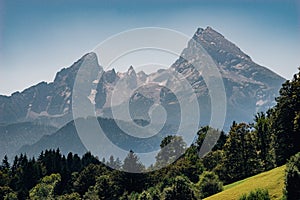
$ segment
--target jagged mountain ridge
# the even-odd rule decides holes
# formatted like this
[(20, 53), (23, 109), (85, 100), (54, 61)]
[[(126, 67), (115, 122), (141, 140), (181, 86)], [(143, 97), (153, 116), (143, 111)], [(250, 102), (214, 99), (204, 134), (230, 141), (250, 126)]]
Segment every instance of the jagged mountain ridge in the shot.
[[(275, 98), (278, 94), (279, 89), (285, 80), (275, 73), (268, 69), (253, 62), (251, 58), (237, 47), (237, 46), (229, 41), (222, 35), (211, 28), (210, 26), (205, 29), (199, 28), (193, 36), (193, 40), (200, 44), (212, 58), (222, 76), (226, 92), (227, 100), (227, 113), (225, 125), (228, 129), (233, 120), (248, 122), (252, 120), (254, 114), (259, 111), (265, 111), (275, 104)], [(197, 70), (194, 69), (193, 62), (188, 62), (192, 60), (197, 63), (199, 59), (193, 52), (195, 43), (190, 41), (187, 48), (184, 49), (182, 53), (185, 58), (184, 60), (181, 56), (171, 67), (182, 74), (190, 83), (198, 94), (199, 101), (209, 105), (210, 101), (208, 95), (208, 90), (203, 79)], [(210, 113), (210, 107), (201, 108), (206, 112)], [(203, 118), (209, 118), (208, 115)], [(207, 123), (206, 119), (203, 120)]]
[[(97, 57), (93, 52), (85, 55), (70, 67), (62, 69), (56, 76), (52, 83), (48, 83), (42, 82), (21, 92), (17, 92), (8, 97), (6, 96), (0, 96), (0, 123), (11, 123), (27, 121), (38, 121), (42, 123), (50, 123), (55, 126), (60, 127), (68, 122), (72, 120), (72, 91), (75, 78), (81, 64), (87, 60), (97, 66), (103, 74), (100, 80), (96, 82), (97, 86), (96, 90), (90, 92), (89, 97), (91, 103), (95, 104), (98, 115), (105, 117), (112, 117), (110, 113), (110, 103), (111, 94), (117, 82), (121, 80), (126, 82), (129, 87), (129, 89), (150, 82), (156, 83), (164, 88), (170, 81), (166, 70), (158, 70), (157, 72), (147, 75), (142, 72), (136, 73), (131, 66), (126, 73), (117, 72), (113, 69), (105, 72), (98, 64)], [(213, 59), (222, 75), (225, 86), (227, 98), (227, 109), (226, 124), (231, 123), (231, 120), (250, 121), (253, 115), (259, 110), (265, 110), (274, 104), (274, 99), (284, 79), (278, 75), (264, 67), (258, 65), (235, 45), (229, 41), (223, 36), (208, 26), (206, 29), (199, 28), (194, 35), (193, 39), (201, 44)], [(201, 110), (204, 111), (201, 120), (203, 125), (209, 121), (210, 117), (210, 100), (204, 80), (200, 73), (193, 69), (193, 64), (180, 57), (170, 68), (175, 70), (180, 73), (189, 81), (196, 93), (200, 103)], [(194, 55), (192, 43), (189, 43), (186, 49), (183, 50), (182, 54), (191, 59), (197, 60), (197, 55)], [(170, 98), (164, 102), (167, 106), (171, 101), (174, 105), (174, 99)], [(138, 107), (133, 105), (132, 110), (138, 110)]]

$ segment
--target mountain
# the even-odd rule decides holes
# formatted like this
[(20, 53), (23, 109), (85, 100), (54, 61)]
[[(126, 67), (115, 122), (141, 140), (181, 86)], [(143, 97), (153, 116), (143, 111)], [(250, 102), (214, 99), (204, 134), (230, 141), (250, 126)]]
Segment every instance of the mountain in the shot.
[(18, 149), (25, 145), (29, 145), (33, 144), (37, 142), (45, 135), (50, 135), (56, 132), (57, 128), (55, 127), (39, 124), (32, 122), (24, 122), (20, 123), (5, 125), (0, 125), (0, 157), (3, 158), (5, 154), (9, 157), (13, 157), (16, 153)]
[[(253, 62), (251, 58), (243, 52), (235, 45), (229, 41), (222, 35), (214, 30), (210, 26), (205, 29), (199, 28), (196, 32), (193, 37), (194, 42), (190, 41), (187, 48), (183, 50), (182, 53), (187, 60), (180, 57), (171, 67), (183, 75), (190, 83), (196, 91), (198, 97), (200, 102), (210, 102), (208, 95), (209, 92), (201, 75), (193, 68), (193, 62), (201, 62), (194, 52), (195, 44), (200, 44), (212, 58), (221, 74), (225, 87), (227, 99), (227, 112), (225, 126), (229, 126), (233, 120), (238, 121), (243, 121), (247, 122), (251, 121), (254, 114), (259, 111), (265, 111), (275, 104), (275, 97), (278, 96), (278, 91), (285, 79), (268, 69)], [(204, 108), (209, 114), (210, 112), (209, 108)], [(210, 105), (205, 103), (201, 105)]]
[[(192, 102), (192, 96), (188, 93), (181, 93), (176, 96), (173, 90), (179, 90), (184, 87), (171, 75), (176, 72), (181, 75), (188, 82), (196, 96), (201, 112), (199, 126), (208, 124), (211, 117), (211, 100), (209, 91), (201, 71), (195, 69), (195, 63), (203, 62), (202, 58), (197, 51), (197, 44), (201, 46), (210, 56), (220, 72), (225, 88), (227, 109), (225, 123), (225, 131), (233, 121), (252, 121), (253, 115), (259, 111), (264, 111), (273, 106), (280, 87), (285, 80), (280, 76), (268, 69), (255, 63), (249, 56), (222, 35), (208, 26), (205, 30), (199, 27), (178, 59), (167, 69), (162, 69), (150, 74), (135, 71), (131, 65), (126, 73), (117, 72), (113, 69), (106, 71), (99, 65), (97, 55), (93, 52), (85, 55), (68, 68), (63, 69), (57, 73), (54, 81), (50, 83), (42, 82), (21, 92), (16, 92), (9, 96), (0, 96), (0, 124), (14, 124), (24, 122), (31, 122), (62, 129), (53, 135), (43, 137), (39, 144), (41, 149), (47, 147), (46, 141), (50, 141), (55, 146), (67, 145), (60, 143), (54, 144), (65, 137), (69, 139), (77, 136), (68, 135), (62, 136), (67, 131), (61, 131), (73, 121), (72, 105), (73, 101), (72, 96), (76, 76), (83, 65), (88, 65), (91, 70), (84, 72), (85, 77), (93, 77), (93, 81), (88, 84), (94, 85), (90, 91), (80, 91), (88, 99), (88, 103), (95, 107), (97, 115), (103, 118), (114, 118), (122, 121), (127, 112), (123, 107), (128, 107), (130, 116), (135, 122), (143, 122), (144, 127), (153, 120), (154, 124), (165, 120), (168, 125), (173, 126), (171, 130), (178, 130), (182, 114), (180, 100), (185, 98)], [(164, 106), (167, 116), (158, 112), (152, 120), (149, 114), (149, 110), (156, 111), (158, 104)], [(191, 122), (195, 119), (191, 116), (185, 115), (186, 120)], [(40, 135), (48, 135), (48, 130)], [(120, 97), (129, 97), (125, 100)], [(114, 98), (116, 94), (120, 98)], [(189, 127), (188, 123), (183, 126)], [(116, 110), (118, 115), (114, 116)], [(98, 81), (99, 74), (101, 77)]]
[(30, 157), (33, 156), (38, 156), (40, 152), (44, 151), (46, 149), (55, 149), (59, 148), (62, 153), (66, 155), (70, 152), (77, 154), (82, 155), (87, 152), (86, 148), (85, 148), (80, 139), (76, 131), (76, 129), (74, 125), (74, 121), (73, 121), (71, 122), (70, 122), (64, 126), (59, 130), (51, 135), (45, 135), (39, 139), (39, 140), (32, 144), (28, 144), (24, 145), (17, 149), (16, 154), (24, 153)]
[[(133, 151), (138, 153), (142, 152), (146, 152), (159, 149), (160, 141), (166, 136), (175, 131), (172, 126), (165, 125), (159, 132), (159, 134), (153, 136), (145, 139), (131, 136), (125, 133), (119, 126), (120, 125), (123, 127), (131, 127), (132, 125), (127, 122), (118, 120), (102, 118), (97, 118), (101, 128), (110, 141), (117, 145), (121, 148), (127, 151), (133, 150)], [(55, 149), (59, 148), (62, 153), (66, 155), (70, 152), (82, 155), (87, 152), (87, 150), (81, 141), (76, 129), (74, 121), (71, 121), (60, 129), (55, 133), (51, 135), (46, 135), (44, 136), (34, 144), (28, 144), (21, 147), (17, 152), (18, 154), (23, 153), (29, 156), (38, 156), (40, 152), (46, 149)], [(87, 134), (91, 131), (93, 131), (93, 119), (94, 118), (90, 117), (86, 119), (81, 118), (79, 119), (84, 126), (85, 134)], [(139, 132), (132, 129), (133, 132), (138, 132), (140, 135), (149, 135), (149, 132)], [(138, 124), (147, 124), (147, 121), (139, 120)]]

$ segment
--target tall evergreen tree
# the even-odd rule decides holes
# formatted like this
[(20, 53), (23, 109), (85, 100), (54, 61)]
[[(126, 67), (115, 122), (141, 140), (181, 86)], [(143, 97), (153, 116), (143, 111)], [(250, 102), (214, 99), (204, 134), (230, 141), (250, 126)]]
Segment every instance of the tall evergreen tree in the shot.
[(271, 140), (272, 140), (270, 128), (270, 118), (265, 113), (261, 112), (256, 114), (254, 120), (254, 124), (253, 126), (255, 130), (256, 138), (257, 149), (259, 153), (259, 156), (262, 161), (262, 167), (266, 170), (273, 168), (275, 165), (275, 157), (272, 153), (272, 151)]
[(2, 165), (0, 166), (0, 170), (4, 171), (4, 172), (8, 173), (10, 169), (10, 166), (7, 155), (5, 155), (3, 160), (2, 161)]
[(124, 160), (124, 163), (122, 167), (124, 171), (134, 173), (140, 173), (144, 171), (145, 167), (139, 160), (138, 156), (131, 150), (130, 151), (127, 156)]
[(275, 99), (277, 103), (273, 110), (272, 115), (272, 132), (274, 139), (274, 146), (276, 157), (276, 161), (277, 165), (281, 165), (285, 163), (287, 159), (291, 156), (300, 151), (300, 89), (300, 67), (297, 75), (296, 73), (291, 81), (286, 81), (282, 86), (280, 90), (280, 96)]
[(257, 156), (256, 143), (253, 132), (251, 132), (249, 125), (244, 123), (236, 124), (234, 122), (230, 130), (228, 138), (224, 146), (224, 164), (225, 170), (227, 174), (227, 181), (232, 182), (236, 181), (254, 174), (260, 172), (260, 164), (261, 162)]
[(172, 135), (165, 137), (162, 141), (160, 145), (161, 149), (157, 155), (156, 158), (156, 167), (164, 167), (169, 164), (173, 163), (175, 161), (185, 152), (186, 148), (186, 144), (182, 138), (181, 136), (177, 136)]
[(294, 156), (293, 155), (289, 161), (288, 161), (285, 174), (285, 191), (284, 189), (285, 196), (287, 200), (299, 200), (300, 198), (300, 152)]
[(129, 193), (134, 192), (141, 192), (144, 188), (147, 183), (148, 179), (148, 174), (144, 173), (145, 171), (145, 167), (140, 161), (137, 155), (131, 150), (130, 151), (127, 156), (124, 160), (123, 162), (122, 169), (125, 171), (114, 171), (114, 182), (120, 187), (118, 188), (123, 188), (123, 190)]

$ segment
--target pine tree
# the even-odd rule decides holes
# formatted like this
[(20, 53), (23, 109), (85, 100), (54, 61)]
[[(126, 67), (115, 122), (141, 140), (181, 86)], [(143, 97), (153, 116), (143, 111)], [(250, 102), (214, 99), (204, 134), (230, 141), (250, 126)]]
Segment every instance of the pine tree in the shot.
[(287, 200), (299, 200), (300, 198), (300, 152), (294, 156), (293, 155), (287, 164), (285, 178), (285, 195)]
[(144, 172), (142, 171), (146, 168), (145, 167), (139, 160), (138, 156), (131, 150), (130, 151), (127, 156), (124, 160), (124, 162), (123, 167), (122, 165), (124, 171), (134, 173), (139, 173)]
[(273, 110), (272, 115), (272, 132), (274, 139), (273, 143), (276, 157), (276, 164), (279, 165), (285, 164), (286, 160), (296, 153), (300, 151), (300, 89), (300, 67), (297, 75), (296, 73), (291, 81), (286, 81), (282, 86), (280, 90), (280, 96), (275, 99), (277, 103)]
[(238, 124), (234, 123), (233, 124), (230, 130), (228, 138), (224, 146), (224, 166), (228, 177), (226, 179), (227, 182), (233, 182), (257, 173), (261, 171), (261, 162), (258, 157), (256, 146), (256, 142), (254, 134), (250, 130), (250, 125), (243, 123)]
[(272, 153), (272, 149), (271, 142), (272, 140), (270, 128), (270, 119), (265, 113), (261, 112), (256, 114), (254, 120), (254, 124), (253, 126), (255, 130), (256, 138), (257, 149), (259, 153), (259, 157), (262, 161), (262, 166), (264, 170), (268, 170), (274, 167), (275, 165), (275, 159)]
[(2, 165), (0, 166), (0, 170), (5, 171), (3, 172), (8, 173), (10, 169), (10, 164), (9, 164), (7, 155), (5, 155), (3, 160), (2, 161)]
[(160, 145), (161, 149), (157, 155), (156, 158), (155, 168), (156, 167), (161, 168), (159, 167), (164, 167), (167, 165), (172, 163), (178, 159), (184, 153), (186, 148), (186, 144), (183, 140), (181, 136), (176, 136), (170, 135), (172, 136), (168, 136), (163, 139)]

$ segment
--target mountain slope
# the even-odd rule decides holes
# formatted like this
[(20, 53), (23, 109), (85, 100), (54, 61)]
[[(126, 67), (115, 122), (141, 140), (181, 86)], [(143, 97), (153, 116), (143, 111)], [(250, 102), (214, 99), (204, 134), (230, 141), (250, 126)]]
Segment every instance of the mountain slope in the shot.
[[(148, 138), (142, 138), (134, 137), (125, 133), (118, 125), (120, 125), (120, 123), (122, 127), (132, 127), (128, 122), (118, 120), (99, 118), (97, 118), (101, 128), (110, 141), (117, 145), (121, 148), (127, 151), (132, 150), (137, 153), (151, 151), (160, 149), (160, 143), (164, 137), (171, 134), (175, 132), (174, 127), (166, 125), (160, 130), (159, 134)], [(34, 144), (22, 146), (17, 152), (18, 154), (23, 153), (30, 156), (38, 156), (40, 152), (46, 149), (55, 149), (59, 148), (62, 153), (66, 155), (70, 152), (75, 153), (82, 155), (87, 152), (87, 150), (81, 141), (76, 129), (74, 121), (71, 121), (56, 132), (50, 135), (44, 136)], [(93, 126), (93, 118), (83, 119), (81, 118), (76, 120), (81, 120), (81, 125), (86, 127), (84, 129), (86, 135), (94, 131)], [(137, 132), (141, 135), (149, 135), (148, 131), (147, 133), (140, 132), (130, 129), (134, 132)], [(136, 122), (142, 125), (143, 124), (148, 124), (148, 122), (141, 120)]]
[(48, 126), (31, 122), (22, 122), (24, 123), (19, 123), (7, 125), (0, 125), (0, 157), (3, 158), (5, 154), (6, 156), (11, 157), (15, 155), (17, 150), (23, 146), (24, 145), (30, 145), (35, 143), (41, 139), (44, 135), (49, 135), (57, 131), (57, 127)]
[[(253, 62), (251, 58), (243, 52), (235, 45), (229, 41), (222, 35), (208, 26), (206, 29), (199, 28), (193, 36), (194, 41), (190, 41), (186, 49), (184, 49), (182, 53), (185, 59), (181, 57), (172, 65), (172, 68), (181, 73), (190, 83), (196, 91), (200, 102), (210, 102), (209, 92), (203, 79), (197, 70), (193, 67), (193, 63), (200, 62), (201, 57), (197, 57), (195, 54), (196, 45), (200, 44), (212, 58), (219, 70), (223, 79), (227, 98), (227, 113), (225, 125), (229, 126), (233, 120), (244, 121), (249, 122), (257, 111), (265, 111), (275, 104), (275, 98), (278, 94), (279, 89), (284, 81), (284, 79), (272, 71)], [(210, 113), (210, 106), (202, 108), (206, 112)], [(202, 120), (206, 122), (207, 118)]]
[(37, 141), (33, 144), (29, 144), (22, 146), (18, 148), (17, 153), (18, 154), (22, 153), (27, 155), (30, 157), (34, 156), (38, 156), (40, 153), (46, 149), (55, 149), (59, 148), (62, 153), (66, 155), (70, 152), (82, 155), (87, 152), (78, 135), (73, 121), (72, 121), (53, 134), (51, 135), (46, 135), (42, 137)]
[(56, 126), (60, 126), (69, 122), (72, 118), (71, 106), (72, 104), (72, 90), (77, 73), (80, 67), (85, 60), (90, 60), (95, 63), (98, 63), (97, 58), (94, 54), (86, 54), (69, 68), (64, 68), (56, 74), (54, 81), (50, 83), (42, 82), (21, 92), (16, 92), (9, 96), (0, 96), (0, 123), (13, 123), (27, 121), (38, 121), (41, 123), (47, 123)]

